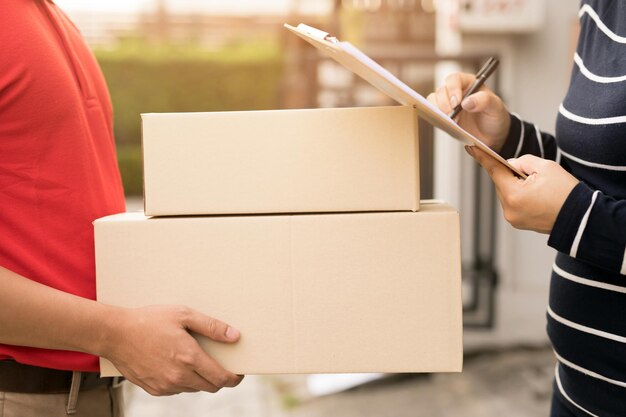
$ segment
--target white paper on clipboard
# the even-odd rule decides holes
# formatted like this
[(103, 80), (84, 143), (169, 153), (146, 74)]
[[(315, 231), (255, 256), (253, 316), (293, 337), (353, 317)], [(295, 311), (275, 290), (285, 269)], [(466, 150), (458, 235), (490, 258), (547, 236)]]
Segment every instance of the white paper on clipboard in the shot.
[(444, 131), (453, 137), (465, 143), (476, 146), (506, 166), (522, 178), (526, 178), (525, 174), (519, 171), (498, 154), (473, 135), (466, 131), (447, 115), (434, 106), (427, 100), (357, 48), (348, 42), (343, 42), (332, 37), (327, 33), (309, 26), (301, 24), (296, 27), (285, 24), (286, 28), (314, 46), (323, 53), (336, 61), (352, 72), (356, 74), (401, 104), (414, 106), (420, 116), (434, 126)]

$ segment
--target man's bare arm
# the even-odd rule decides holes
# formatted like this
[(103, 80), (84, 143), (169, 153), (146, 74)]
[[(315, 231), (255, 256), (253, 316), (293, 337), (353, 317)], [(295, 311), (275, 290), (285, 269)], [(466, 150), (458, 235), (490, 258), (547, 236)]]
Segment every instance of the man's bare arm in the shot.
[(241, 377), (226, 371), (203, 351), (190, 334), (189, 330), (205, 335), (215, 340), (227, 343), (237, 342), (239, 334), (235, 329), (219, 321), (183, 306), (155, 306), (133, 309), (110, 306), (63, 292), (32, 281), (0, 266), (0, 343), (14, 345), (87, 352), (110, 359), (127, 378), (153, 395), (165, 395), (181, 392), (204, 391), (215, 392), (223, 387), (234, 387), (241, 381)]

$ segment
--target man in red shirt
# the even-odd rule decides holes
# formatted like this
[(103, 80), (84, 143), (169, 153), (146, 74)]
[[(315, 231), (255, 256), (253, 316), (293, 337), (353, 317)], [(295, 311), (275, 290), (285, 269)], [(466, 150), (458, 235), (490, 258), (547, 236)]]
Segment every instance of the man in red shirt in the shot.
[(110, 412), (111, 379), (99, 379), (97, 355), (110, 359), (127, 379), (154, 395), (203, 390), (213, 392), (222, 387), (237, 385), (242, 378), (225, 370), (200, 349), (188, 329), (226, 343), (237, 342), (239, 333), (232, 327), (184, 307), (166, 306), (126, 309), (95, 303), (95, 271), (92, 221), (100, 217), (124, 211), (125, 205), (113, 140), (111, 103), (101, 71), (77, 30), (51, 0), (7, 0), (3, 4), (0, 23), (0, 408), (6, 413), (14, 407), (18, 415), (57, 415), (42, 398), (52, 398), (61, 391), (68, 413), (76, 411), (75, 395), (82, 382), (81, 400), (78, 404), (78, 413), (95, 416), (88, 408), (93, 393), (101, 392), (102, 410)]

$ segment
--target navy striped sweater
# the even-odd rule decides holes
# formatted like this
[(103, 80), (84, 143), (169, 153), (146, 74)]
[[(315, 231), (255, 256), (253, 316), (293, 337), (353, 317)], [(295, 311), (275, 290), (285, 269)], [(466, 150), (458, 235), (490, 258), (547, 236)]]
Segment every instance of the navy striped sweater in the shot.
[(581, 29), (568, 92), (559, 109), (555, 137), (539, 131), (537, 127), (512, 115), (512, 125), (509, 137), (501, 153), (506, 157), (532, 154), (555, 160), (581, 181), (570, 194), (561, 210), (547, 243), (558, 251), (553, 267), (547, 316), (548, 330), (558, 361), (554, 386), (576, 416), (626, 416), (626, 104), (626, 0), (584, 0), (579, 13)]

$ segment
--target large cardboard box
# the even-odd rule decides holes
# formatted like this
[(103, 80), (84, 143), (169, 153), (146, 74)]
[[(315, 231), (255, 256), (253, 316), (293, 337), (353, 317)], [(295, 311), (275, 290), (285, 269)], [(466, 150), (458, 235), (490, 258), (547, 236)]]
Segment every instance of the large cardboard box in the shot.
[(193, 215), (247, 213), (275, 213), (419, 210), (419, 170), (417, 112), (410, 105), (389, 107), (193, 113), (142, 114), (143, 133), (145, 211), (147, 215)]
[[(241, 331), (241, 339), (236, 345), (222, 345), (200, 337), (201, 345), (229, 370), (242, 374), (376, 372), (457, 372), (462, 368), (462, 318), (459, 219), (457, 211), (443, 204), (423, 204), (420, 212), (294, 215), (187, 217), (148, 218), (140, 213), (116, 215), (97, 220), (95, 226), (98, 300), (104, 303), (130, 307), (157, 304), (184, 304), (231, 324)], [(102, 360), (102, 375), (115, 375), (116, 371), (108, 361)]]

